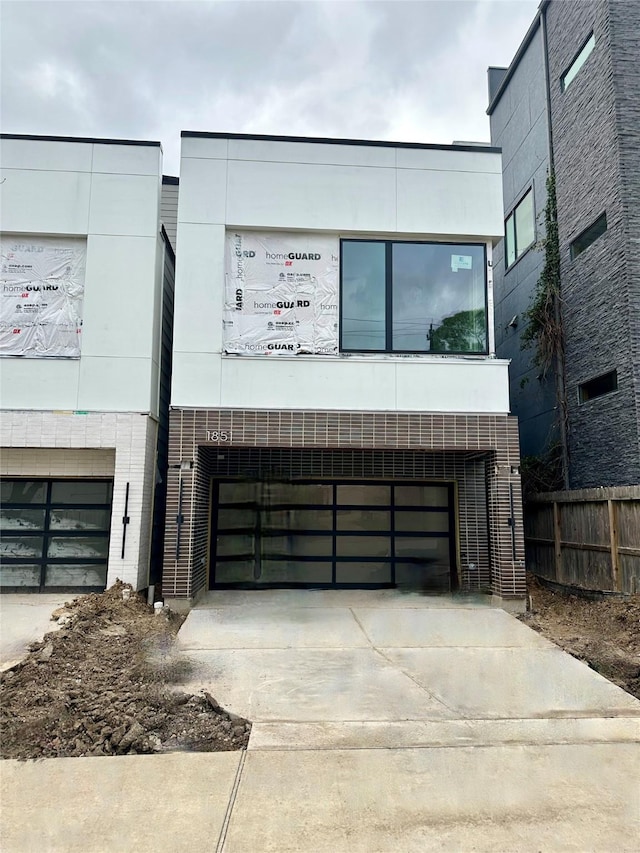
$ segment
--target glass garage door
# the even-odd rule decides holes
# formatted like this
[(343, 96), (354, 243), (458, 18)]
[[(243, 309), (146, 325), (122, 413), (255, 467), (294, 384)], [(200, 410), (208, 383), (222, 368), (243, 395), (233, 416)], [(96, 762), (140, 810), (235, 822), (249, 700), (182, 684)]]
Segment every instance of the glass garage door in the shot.
[(215, 482), (212, 527), (212, 586), (226, 585), (259, 586), (274, 585), (331, 586), (404, 586), (446, 592), (456, 585), (452, 489), (451, 484), (359, 482)]
[(0, 584), (2, 588), (45, 591), (68, 590), (103, 590), (106, 583), (112, 496), (112, 482), (90, 480), (6, 480), (1, 483), (0, 538)]

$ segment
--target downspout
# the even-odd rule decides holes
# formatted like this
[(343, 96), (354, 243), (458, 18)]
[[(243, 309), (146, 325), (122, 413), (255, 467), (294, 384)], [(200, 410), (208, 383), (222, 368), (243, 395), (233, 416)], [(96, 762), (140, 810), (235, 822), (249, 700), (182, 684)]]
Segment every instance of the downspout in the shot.
[[(564, 329), (562, 321), (561, 304), (561, 298), (554, 299), (554, 319), (558, 328), (562, 330), (562, 337), (560, 346), (556, 354), (555, 376), (556, 386), (556, 400), (558, 411), (558, 421), (561, 450), (561, 465), (563, 486), (566, 491), (570, 488), (569, 469), (568, 426), (568, 416), (566, 386), (566, 376), (564, 342)], [(547, 113), (548, 148), (549, 173), (555, 173), (551, 103), (548, 46), (548, 38), (546, 12), (551, 0), (543, 0), (540, 6), (540, 21), (543, 45), (543, 60), (545, 80), (545, 89)], [(560, 289), (563, 282), (560, 277)]]

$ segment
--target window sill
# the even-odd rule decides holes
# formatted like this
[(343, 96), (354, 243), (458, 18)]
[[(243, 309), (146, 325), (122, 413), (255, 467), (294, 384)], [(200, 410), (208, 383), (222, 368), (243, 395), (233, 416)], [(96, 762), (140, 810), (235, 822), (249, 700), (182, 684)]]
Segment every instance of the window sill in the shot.
[(239, 359), (243, 361), (257, 360), (261, 361), (280, 362), (287, 361), (324, 362), (335, 363), (347, 361), (364, 362), (381, 362), (401, 364), (409, 362), (414, 363), (459, 363), (463, 362), (510, 364), (510, 359), (498, 359), (492, 354), (469, 353), (465, 354), (432, 354), (426, 353), (414, 354), (359, 353), (353, 352), (340, 352), (333, 355), (319, 355), (310, 354), (292, 355), (286, 354), (269, 357), (262, 355), (221, 353), (222, 359)]
[(512, 264), (505, 268), (505, 275), (513, 270), (523, 258), (529, 254), (537, 245), (537, 241), (535, 241), (530, 244), (524, 250)]

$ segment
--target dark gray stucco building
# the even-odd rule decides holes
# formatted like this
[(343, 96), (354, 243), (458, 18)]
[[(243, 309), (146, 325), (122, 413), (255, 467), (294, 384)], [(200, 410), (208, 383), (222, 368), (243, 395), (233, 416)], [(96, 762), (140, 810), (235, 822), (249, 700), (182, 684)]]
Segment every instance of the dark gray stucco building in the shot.
[(522, 456), (542, 454), (561, 438), (556, 411), (556, 377), (550, 374), (542, 382), (529, 350), (521, 350), (521, 337), (527, 322), (524, 316), (542, 271), (546, 180), (551, 167), (555, 170), (560, 254), (561, 313), (564, 336), (564, 376), (560, 373), (567, 409), (568, 487), (577, 488), (640, 483), (640, 4), (631, 0), (544, 0), (509, 68), (489, 68), (491, 143), (503, 149), (505, 237), (494, 252), (494, 276), (497, 354), (512, 359), (510, 382), (512, 410), (520, 419)]

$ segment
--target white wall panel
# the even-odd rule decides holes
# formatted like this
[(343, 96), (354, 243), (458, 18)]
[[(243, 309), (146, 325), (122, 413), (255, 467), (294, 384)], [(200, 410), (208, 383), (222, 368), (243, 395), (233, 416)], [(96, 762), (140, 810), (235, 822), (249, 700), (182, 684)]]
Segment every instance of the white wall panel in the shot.
[(396, 166), (396, 148), (386, 147), (309, 143), (243, 139), (230, 139), (228, 153), (229, 159), (292, 163), (392, 167)]
[(227, 161), (212, 159), (187, 159), (182, 161), (178, 202), (178, 218), (179, 222), (204, 223), (225, 223), (227, 183)]
[(30, 359), (13, 358), (0, 360), (0, 404), (3, 409), (34, 409), (73, 410), (78, 408), (78, 395), (79, 361), (67, 359)]
[(94, 148), (93, 163), (93, 171), (99, 173), (139, 175), (147, 175), (157, 177), (161, 174), (162, 152), (160, 146), (121, 145), (115, 144), (95, 144)]
[(302, 409), (318, 409), (395, 410), (395, 364), (391, 362), (359, 362), (343, 359), (283, 359), (273, 360), (241, 357), (222, 359), (221, 405), (227, 407)]
[(80, 361), (77, 408), (82, 410), (97, 411), (134, 411), (147, 412), (151, 410), (152, 388), (152, 363), (150, 359), (83, 356)]
[(224, 225), (180, 224), (180, 252), (177, 258), (176, 283), (174, 310), (174, 351), (220, 353), (222, 342), (222, 324), (225, 234)]
[(246, 161), (229, 161), (226, 222), (233, 226), (305, 229), (391, 231), (396, 230), (396, 195), (395, 170), (391, 169), (345, 166)]
[(485, 362), (443, 362), (435, 362), (427, 365), (410, 363), (399, 364), (397, 371), (397, 410), (415, 410), (420, 411), (505, 413), (509, 411), (508, 376), (508, 362), (492, 360)]
[(99, 174), (93, 173), (91, 184), (91, 200), (89, 222), (89, 232), (99, 234), (150, 236), (156, 236), (159, 229), (159, 200), (160, 188), (158, 176)]
[(82, 356), (102, 356), (152, 358), (153, 352), (154, 304), (157, 300), (156, 261), (157, 237), (122, 237), (94, 235), (88, 240), (82, 350)]
[(503, 232), (501, 178), (499, 174), (433, 171), (409, 169), (398, 170), (397, 207), (397, 227), (399, 231), (436, 234), (499, 237)]
[(10, 232), (26, 232), (46, 234), (86, 234), (88, 229), (91, 176), (87, 173), (59, 171), (16, 170), (3, 168), (1, 175), (3, 182), (0, 187), (0, 229)]
[(481, 148), (477, 151), (461, 151), (438, 149), (400, 148), (397, 152), (397, 167), (404, 169), (420, 169), (442, 171), (488, 173), (501, 175), (501, 154), (495, 153), (483, 152)]
[(217, 407), (221, 405), (220, 389), (222, 361), (219, 355), (215, 356), (209, 353), (200, 353), (174, 351), (172, 369), (172, 391), (171, 406), (202, 407)]
[(199, 137), (183, 137), (181, 140), (181, 155), (182, 159), (187, 158), (227, 159), (229, 142), (227, 139)]
[(3, 169), (16, 169), (58, 171), (90, 172), (92, 168), (93, 145), (79, 142), (58, 142), (46, 140), (11, 139), (1, 139), (0, 144), (0, 160)]
[(334, 359), (264, 359), (240, 357), (221, 359), (220, 403), (208, 385), (206, 391), (192, 379), (188, 403), (182, 402), (183, 396), (176, 382), (172, 405), (299, 409), (465, 412), (508, 412), (507, 361), (496, 362), (442, 360), (413, 363), (407, 359), (370, 359), (364, 358)]

